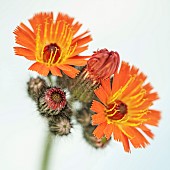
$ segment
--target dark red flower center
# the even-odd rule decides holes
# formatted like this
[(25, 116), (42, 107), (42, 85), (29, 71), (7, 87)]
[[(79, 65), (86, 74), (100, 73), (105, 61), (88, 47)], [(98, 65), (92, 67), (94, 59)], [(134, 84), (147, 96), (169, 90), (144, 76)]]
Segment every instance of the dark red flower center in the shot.
[(63, 92), (60, 88), (54, 87), (53, 88), (47, 89), (47, 91), (45, 93), (45, 100), (49, 108), (51, 108), (53, 110), (60, 110), (64, 108), (66, 104), (66, 96), (64, 92), (64, 90)]
[(60, 47), (59, 46), (58, 47), (56, 43), (52, 43), (50, 44), (45, 46), (43, 50), (43, 61), (47, 63), (50, 62), (51, 63), (55, 63), (58, 59), (60, 55), (61, 51)]
[(119, 120), (123, 118), (127, 112), (127, 105), (121, 101), (120, 100), (116, 100), (113, 104), (109, 104), (107, 108), (107, 117), (112, 120)]

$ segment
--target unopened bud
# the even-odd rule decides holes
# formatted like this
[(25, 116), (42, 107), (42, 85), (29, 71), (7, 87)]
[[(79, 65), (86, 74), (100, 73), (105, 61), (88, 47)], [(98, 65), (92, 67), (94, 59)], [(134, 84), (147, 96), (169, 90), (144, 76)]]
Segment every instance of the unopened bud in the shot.
[(106, 49), (101, 49), (101, 50), (94, 52), (94, 53), (90, 59), (88, 60), (87, 65), (87, 77), (94, 80), (95, 81), (99, 82), (103, 79), (109, 78), (112, 75), (117, 71), (119, 65), (120, 59), (119, 54), (116, 52), (110, 51), (110, 52)]
[(66, 135), (68, 135), (69, 134), (72, 127), (72, 124), (71, 123), (70, 118), (66, 117), (68, 116), (59, 115), (55, 115), (57, 116), (52, 116), (49, 121), (49, 129), (52, 134), (61, 136)]
[(89, 126), (87, 125), (90, 125), (91, 121), (91, 111), (87, 108), (82, 108), (81, 110), (77, 111), (76, 115), (75, 113), (76, 119), (83, 127)]
[(93, 147), (97, 149), (99, 148), (103, 148), (106, 147), (110, 140), (107, 140), (106, 137), (102, 137), (101, 139), (97, 139), (93, 134), (93, 132), (95, 128), (94, 126), (90, 125), (88, 127), (84, 128), (83, 133), (85, 140)]
[(35, 78), (30, 78), (30, 79), (27, 83), (27, 88), (29, 96), (35, 101), (37, 100), (42, 93), (46, 90), (47, 86), (46, 81), (43, 79), (39, 77)]
[(119, 55), (117, 52), (110, 51), (110, 52), (106, 49), (102, 49), (94, 53), (90, 59), (88, 60), (87, 65), (78, 76), (74, 79), (73, 79), (72, 83), (69, 88), (70, 91), (73, 97), (85, 103), (91, 102), (93, 100), (94, 96), (94, 90), (98, 88), (101, 83), (101, 80), (108, 78), (109, 78), (117, 71), (119, 64), (120, 60)]

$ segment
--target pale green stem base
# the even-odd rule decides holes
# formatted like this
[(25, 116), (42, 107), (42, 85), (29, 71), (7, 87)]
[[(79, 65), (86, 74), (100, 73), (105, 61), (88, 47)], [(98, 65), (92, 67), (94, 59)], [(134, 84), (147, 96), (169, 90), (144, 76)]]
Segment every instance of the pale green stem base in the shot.
[(52, 137), (50, 133), (47, 134), (49, 135), (47, 135), (45, 144), (44, 149), (43, 158), (42, 159), (41, 170), (50, 170), (48, 168), (49, 164), (51, 149), (52, 151), (52, 146), (53, 142)]

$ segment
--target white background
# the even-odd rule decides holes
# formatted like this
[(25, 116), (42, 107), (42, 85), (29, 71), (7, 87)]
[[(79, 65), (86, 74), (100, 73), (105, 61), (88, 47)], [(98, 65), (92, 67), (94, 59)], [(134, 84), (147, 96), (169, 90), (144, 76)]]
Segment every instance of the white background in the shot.
[(64, 12), (74, 17), (84, 25), (82, 30), (89, 29), (94, 39), (90, 44), (89, 50), (84, 53), (90, 55), (95, 50), (106, 47), (110, 50), (118, 51), (121, 57), (121, 60), (125, 60), (139, 67), (148, 77), (148, 81), (150, 81), (155, 89), (159, 93), (160, 99), (155, 103), (154, 108), (162, 111), (162, 118), (158, 128), (151, 128), (155, 135), (155, 139), (150, 141), (151, 144), (145, 149), (133, 149), (131, 154), (125, 153), (121, 144), (114, 141), (104, 150), (95, 150), (83, 140), (80, 126), (75, 124), (72, 134), (68, 137), (58, 138), (54, 141), (53, 153), (51, 163), (50, 170), (133, 170), (170, 170), (170, 99), (169, 95), (170, 87), (170, 70), (169, 66), (170, 58), (170, 0), (9, 0), (1, 1), (0, 6), (0, 170), (39, 170), (44, 141), (47, 131), (47, 126), (45, 121), (40, 117), (32, 100), (28, 98), (26, 91), (26, 83), (31, 75), (35, 74), (26, 69), (33, 63), (24, 58), (14, 55), (13, 46), (15, 46), (13, 31), (20, 22), (28, 23), (27, 19), (31, 18), (35, 13), (43, 11), (53, 11), (56, 16), (58, 12)]

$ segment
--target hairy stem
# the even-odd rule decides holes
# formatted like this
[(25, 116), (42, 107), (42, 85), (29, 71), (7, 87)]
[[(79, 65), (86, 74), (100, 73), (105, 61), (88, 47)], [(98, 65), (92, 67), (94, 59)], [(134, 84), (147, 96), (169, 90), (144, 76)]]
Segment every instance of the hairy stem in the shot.
[(48, 167), (49, 166), (50, 154), (52, 149), (52, 145), (53, 143), (51, 134), (49, 133), (46, 138), (46, 140), (44, 148), (43, 158), (42, 159), (41, 170), (49, 170)]

